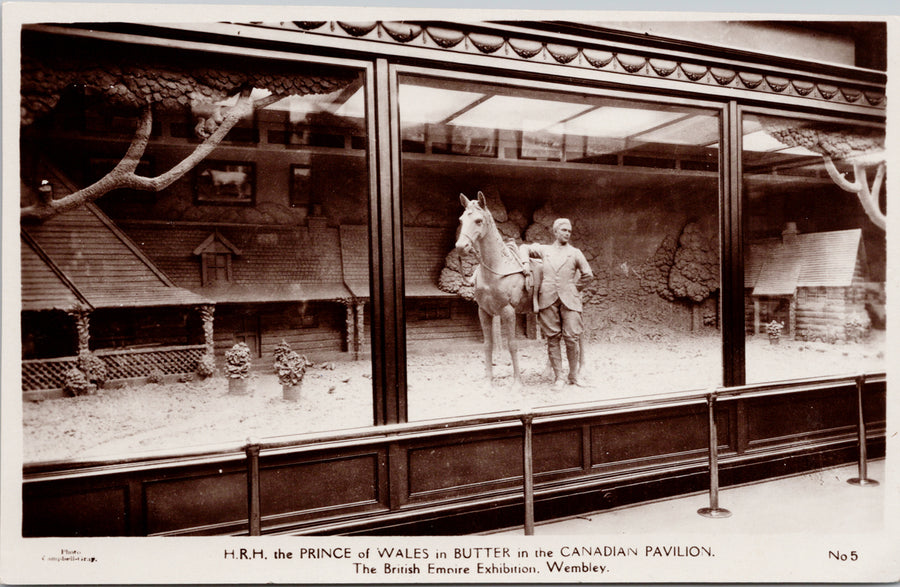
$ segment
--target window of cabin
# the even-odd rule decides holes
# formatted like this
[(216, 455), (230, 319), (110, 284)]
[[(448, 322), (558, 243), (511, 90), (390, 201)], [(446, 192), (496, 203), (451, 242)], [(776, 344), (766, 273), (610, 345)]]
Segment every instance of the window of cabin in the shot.
[(231, 281), (231, 253), (204, 253), (202, 257), (203, 286), (225, 283)]

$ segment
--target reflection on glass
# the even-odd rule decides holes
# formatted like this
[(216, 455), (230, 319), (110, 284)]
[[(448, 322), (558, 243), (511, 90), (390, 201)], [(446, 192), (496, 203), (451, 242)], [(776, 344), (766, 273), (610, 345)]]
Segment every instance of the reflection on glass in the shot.
[[(164, 78), (153, 96), (152, 135), (135, 173), (150, 178), (181, 169), (175, 181), (159, 193), (119, 188), (97, 200), (97, 208), (80, 208), (38, 221), (23, 223), (23, 274), (49, 277), (63, 272), (68, 282), (23, 280), (23, 391), (26, 399), (53, 398), (40, 403), (24, 402), (25, 461), (131, 455), (137, 451), (177, 451), (201, 445), (372, 425), (372, 392), (367, 325), (369, 289), (367, 144), (362, 75), (336, 67), (246, 59), (236, 68), (230, 58), (122, 47), (122, 59), (133, 56), (131, 71), (106, 66), (103, 53), (74, 39), (68, 51), (24, 44), (29, 58), (22, 77), (38, 79), (55, 68), (82, 72), (79, 85), (57, 90), (46, 84), (28, 86), (59, 95), (58, 106), (42, 112), (40, 100), (24, 97), (23, 108), (35, 112), (33, 121), (23, 119), (22, 168), (23, 204), (35, 203), (40, 189), (59, 197), (106, 176), (127, 152), (140, 112), (127, 97), (112, 101), (101, 92), (112, 82), (123, 94)], [(226, 134), (219, 130), (245, 101), (251, 105)], [(196, 157), (197, 147), (205, 143), (214, 147), (208, 155)], [(256, 89), (239, 98), (243, 88), (252, 83)]]
[[(416, 420), (710, 388), (721, 383), (721, 348), (718, 319), (718, 114), (692, 107), (414, 77), (400, 77), (400, 104), (409, 420)], [(581, 250), (594, 276), (583, 284), (580, 345), (584, 356), (556, 339), (562, 357), (551, 358), (547, 333), (542, 330), (530, 296), (514, 319), (516, 354), (522, 385), (514, 381), (513, 359), (506, 341), (496, 337), (490, 361), (493, 381), (486, 381), (486, 361), (475, 285), (494, 282), (475, 275), (519, 271), (518, 261), (501, 251), (523, 252), (521, 245), (554, 244), (553, 223), (559, 218), (571, 219), (571, 246)], [(488, 236), (470, 251), (456, 249), (463, 211), (460, 195), (475, 201), (481, 191), (487, 212)], [(583, 385), (567, 385), (570, 355), (577, 356)], [(518, 285), (536, 280), (523, 274), (509, 279)], [(555, 387), (554, 364), (560, 370), (563, 384)], [(488, 315), (488, 325), (501, 321)]]
[(886, 247), (885, 243), (884, 134), (879, 128), (759, 116), (743, 117), (743, 180), (747, 221), (745, 247), (746, 369), (748, 383), (833, 375), (884, 371)]

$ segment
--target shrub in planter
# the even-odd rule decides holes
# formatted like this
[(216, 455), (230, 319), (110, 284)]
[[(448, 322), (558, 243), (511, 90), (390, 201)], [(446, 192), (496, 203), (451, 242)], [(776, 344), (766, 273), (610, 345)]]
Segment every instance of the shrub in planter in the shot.
[(252, 358), (250, 350), (246, 343), (241, 342), (236, 344), (225, 353), (225, 373), (229, 381), (229, 393), (242, 394), (247, 393), (247, 379), (250, 374), (250, 369), (252, 362)]
[(767, 324), (766, 329), (770, 344), (779, 344), (781, 336), (782, 331), (784, 327), (784, 323), (773, 320)]
[(196, 370), (196, 374), (203, 379), (213, 376), (215, 373), (216, 368), (214, 355), (208, 354), (204, 354), (197, 363)]
[(108, 379), (108, 370), (105, 362), (92, 352), (81, 352), (78, 357), (78, 368), (85, 376), (89, 382), (101, 389)]
[(163, 382), (164, 376), (163, 372), (157, 368), (153, 368), (146, 378), (148, 383), (158, 384)]
[(868, 318), (868, 316), (854, 315), (844, 323), (844, 329), (845, 337), (848, 342), (859, 342), (865, 339), (870, 335), (871, 329), (871, 322)]
[(88, 378), (82, 370), (72, 366), (65, 374), (64, 387), (64, 392), (70, 396), (92, 395), (96, 390), (96, 386), (90, 382)]
[(297, 402), (300, 398), (300, 390), (306, 369), (310, 365), (305, 356), (301, 356), (291, 349), (287, 342), (283, 341), (274, 350), (274, 370), (283, 389), (283, 399)]

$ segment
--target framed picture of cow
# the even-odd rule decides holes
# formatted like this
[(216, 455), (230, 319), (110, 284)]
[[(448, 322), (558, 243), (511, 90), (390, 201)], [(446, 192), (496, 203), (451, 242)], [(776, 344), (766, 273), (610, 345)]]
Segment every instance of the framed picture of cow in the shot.
[(194, 174), (194, 187), (195, 203), (200, 204), (231, 205), (253, 205), (255, 201), (255, 163), (242, 161), (210, 160), (205, 160), (196, 166)]

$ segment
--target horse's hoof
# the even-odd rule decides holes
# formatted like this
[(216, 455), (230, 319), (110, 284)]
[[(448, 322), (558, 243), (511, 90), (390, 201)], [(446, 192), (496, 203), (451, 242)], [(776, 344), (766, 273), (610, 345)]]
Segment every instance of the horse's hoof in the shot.
[(520, 381), (516, 381), (512, 383), (511, 387), (511, 391), (515, 393), (519, 393), (523, 390), (523, 386), (521, 382)]

